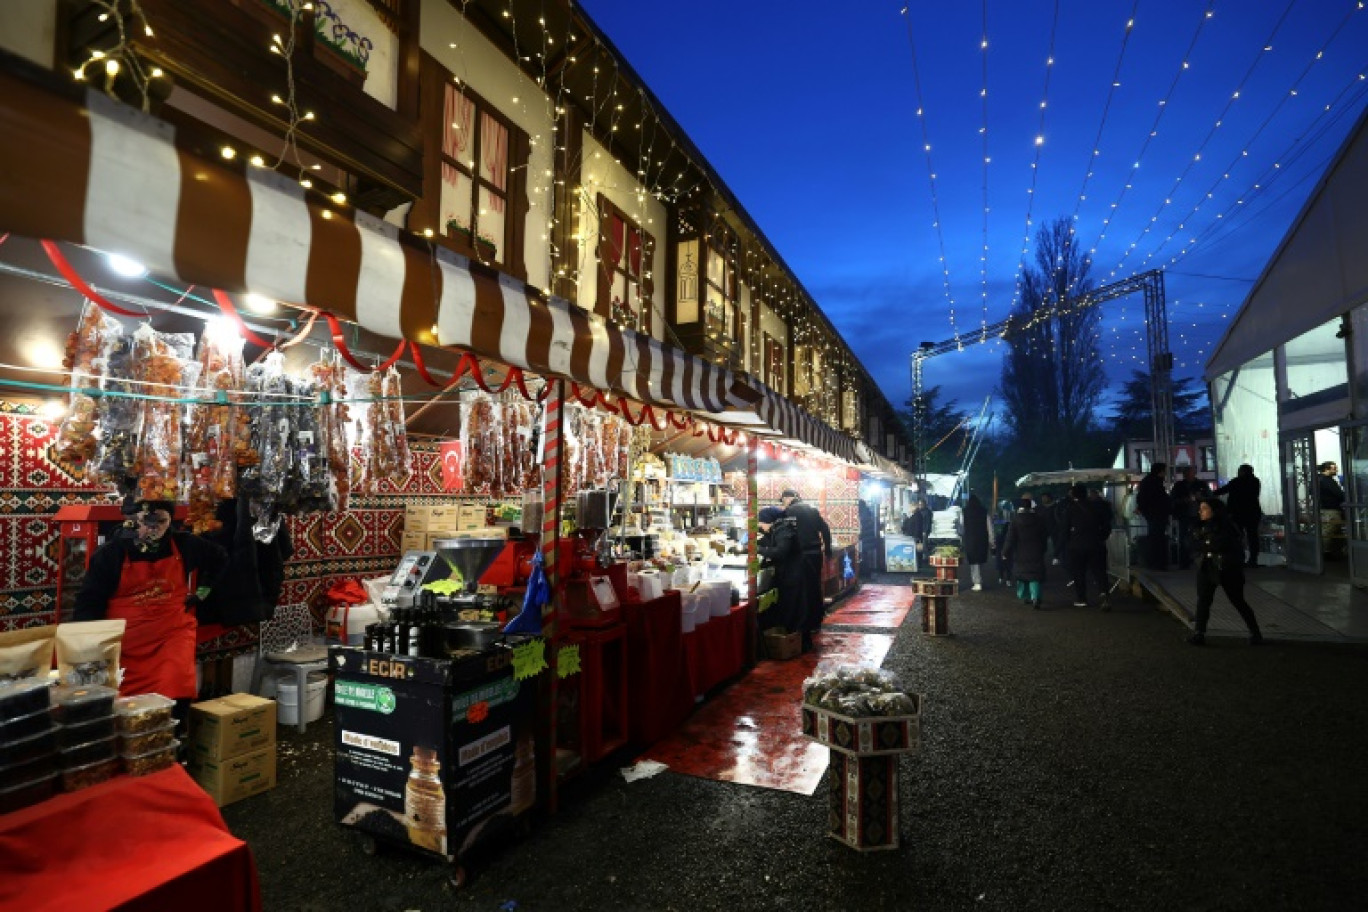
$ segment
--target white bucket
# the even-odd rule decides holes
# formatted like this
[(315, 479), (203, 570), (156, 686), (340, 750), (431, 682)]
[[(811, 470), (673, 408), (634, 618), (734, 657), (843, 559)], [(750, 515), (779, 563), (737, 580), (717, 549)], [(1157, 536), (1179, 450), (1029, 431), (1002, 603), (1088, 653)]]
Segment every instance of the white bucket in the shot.
[(695, 628), (696, 604), (693, 602), (682, 602), (681, 607), (681, 628), (683, 633), (686, 634), (693, 632)]
[(692, 606), (694, 614), (694, 624), (695, 628), (706, 624), (710, 617), (710, 607), (705, 594), (700, 591), (681, 592), (681, 600), (684, 605)]
[(707, 604), (712, 617), (724, 617), (730, 614), (731, 585), (729, 581), (721, 580), (706, 580), (699, 584), (698, 590)]
[[(292, 673), (278, 675), (276, 679), (278, 723), (284, 725), (295, 725), (299, 723), (298, 708), (297, 677)], [(304, 723), (312, 722), (321, 718), (324, 708), (328, 678), (324, 671), (309, 672), (307, 683), (304, 708)]]

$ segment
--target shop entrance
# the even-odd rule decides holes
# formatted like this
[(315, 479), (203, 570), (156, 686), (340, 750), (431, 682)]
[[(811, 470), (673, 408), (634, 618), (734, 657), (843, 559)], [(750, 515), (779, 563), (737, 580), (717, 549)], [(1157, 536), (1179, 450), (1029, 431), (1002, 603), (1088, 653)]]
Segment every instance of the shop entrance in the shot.
[(1283, 494), (1286, 517), (1287, 559), (1289, 568), (1297, 571), (1319, 574), (1323, 568), (1321, 541), (1321, 528), (1316, 493), (1316, 472), (1315, 443), (1312, 431), (1298, 431), (1280, 435), (1281, 463), (1283, 475)]
[(1345, 506), (1350, 580), (1356, 587), (1368, 587), (1368, 424), (1358, 423), (1343, 427), (1344, 461), (1341, 467), (1344, 477), (1346, 500)]

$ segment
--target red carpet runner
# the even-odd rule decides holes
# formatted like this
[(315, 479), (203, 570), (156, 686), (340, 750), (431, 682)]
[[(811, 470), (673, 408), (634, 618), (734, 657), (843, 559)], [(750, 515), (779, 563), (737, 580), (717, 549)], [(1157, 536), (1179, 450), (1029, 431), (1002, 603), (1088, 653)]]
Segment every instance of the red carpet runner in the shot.
[[(699, 709), (681, 728), (649, 749), (643, 757), (667, 764), (673, 771), (689, 775), (811, 795), (819, 783), (828, 762), (828, 749), (800, 736), (802, 681), (817, 671), (848, 664), (879, 668), (893, 642), (893, 633), (824, 632), (817, 636), (815, 651), (785, 662), (762, 661), (755, 669)], [(896, 628), (907, 614), (913, 596), (906, 587), (865, 585), (827, 617), (826, 624)]]

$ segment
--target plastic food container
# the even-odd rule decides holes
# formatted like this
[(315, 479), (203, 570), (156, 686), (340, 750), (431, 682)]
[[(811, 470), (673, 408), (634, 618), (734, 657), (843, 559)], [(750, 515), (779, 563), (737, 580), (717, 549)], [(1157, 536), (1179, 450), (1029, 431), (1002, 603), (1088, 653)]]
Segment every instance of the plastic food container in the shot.
[(104, 738), (60, 750), (59, 758), (60, 765), (64, 769), (69, 769), (85, 766), (114, 758), (117, 754), (117, 740), (115, 736), (111, 735)]
[(54, 793), (58, 775), (52, 771), (38, 778), (25, 782), (11, 783), (7, 781), (0, 788), (0, 815), (38, 803), (51, 797)]
[(120, 772), (120, 760), (116, 757), (99, 761), (95, 763), (64, 769), (61, 773), (61, 784), (63, 791), (70, 792), (75, 791), (95, 785), (108, 780)]
[(158, 729), (173, 723), (172, 711), (174, 706), (174, 701), (159, 694), (143, 694), (114, 700), (113, 710), (117, 718), (117, 725), (120, 733), (137, 733)]
[(52, 727), (52, 719), (47, 709), (40, 709), (38, 711), (11, 719), (0, 724), (0, 744), (11, 743), (48, 730)]
[(63, 724), (79, 723), (112, 715), (117, 689), (96, 685), (90, 686), (62, 686), (54, 688), (51, 695), (53, 717)]
[(173, 739), (166, 746), (136, 754), (124, 753), (122, 757), (124, 769), (130, 776), (143, 776), (167, 768), (175, 764), (176, 760), (176, 752), (180, 742)]
[(115, 721), (113, 715), (74, 724), (64, 724), (56, 726), (56, 738), (59, 749), (65, 750), (115, 735)]
[(0, 723), (49, 709), (50, 703), (51, 682), (44, 678), (25, 678), (0, 683)]
[(25, 763), (35, 758), (54, 754), (56, 749), (55, 731), (50, 727), (31, 735), (12, 741), (0, 742), (0, 768)]
[(136, 755), (163, 748), (174, 742), (176, 722), (172, 719), (160, 727), (144, 731), (132, 732), (120, 731), (121, 744), (120, 749), (124, 755)]

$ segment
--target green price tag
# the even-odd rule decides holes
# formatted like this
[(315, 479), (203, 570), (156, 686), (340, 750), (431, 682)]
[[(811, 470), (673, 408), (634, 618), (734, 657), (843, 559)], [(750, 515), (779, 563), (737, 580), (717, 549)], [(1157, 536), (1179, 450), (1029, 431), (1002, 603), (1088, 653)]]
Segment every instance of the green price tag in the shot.
[(582, 670), (579, 644), (570, 644), (561, 647), (557, 655), (557, 667), (558, 677), (562, 679), (578, 673)]
[(547, 668), (545, 642), (542, 638), (536, 638), (526, 643), (521, 644), (513, 648), (513, 667), (515, 680), (523, 680), (534, 677)]

